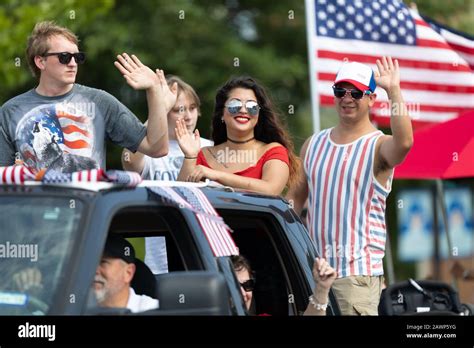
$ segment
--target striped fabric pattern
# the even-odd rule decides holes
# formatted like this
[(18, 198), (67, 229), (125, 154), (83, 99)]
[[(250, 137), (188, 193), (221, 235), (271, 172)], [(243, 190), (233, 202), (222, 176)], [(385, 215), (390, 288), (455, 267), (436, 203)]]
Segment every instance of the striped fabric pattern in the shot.
[(386, 199), (390, 191), (378, 183), (373, 176), (373, 167), (376, 142), (383, 133), (378, 131), (367, 134), (349, 144), (339, 145), (332, 142), (330, 138), (331, 128), (312, 136), (304, 160), (304, 166), (308, 181), (309, 191), (308, 225), (310, 234), (314, 241), (320, 255), (328, 259), (329, 263), (337, 270), (339, 278), (354, 275), (366, 275), (375, 276), (383, 274), (382, 260), (384, 255), (386, 234), (385, 217), (385, 211)]
[(126, 171), (110, 170), (105, 172), (101, 169), (92, 169), (90, 170), (86, 170), (70, 173), (63, 173), (53, 170), (47, 170), (41, 180), (44, 183), (50, 184), (61, 183), (86, 183), (109, 182), (134, 187), (138, 185), (142, 181), (141, 177), (138, 173)]
[(32, 180), (41, 181), (46, 184), (65, 183), (86, 183), (109, 182), (134, 187), (141, 183), (142, 181), (140, 174), (128, 171), (111, 170), (104, 172), (104, 169), (92, 169), (69, 173), (64, 173), (51, 169), (40, 172), (35, 175), (28, 167), (21, 165), (13, 165), (15, 166), (0, 167), (0, 184), (24, 184), (25, 181)]
[(35, 176), (27, 167), (23, 166), (13, 165), (15, 166), (0, 167), (0, 184), (23, 184), (27, 180), (33, 180)]
[(42, 179), (42, 183), (69, 183), (86, 182), (91, 183), (103, 181), (107, 181), (105, 177), (103, 169), (93, 169), (91, 170), (86, 170), (70, 173), (63, 173), (53, 170), (47, 170)]
[(159, 197), (162, 202), (175, 206), (193, 211), (198, 221), (213, 252), (214, 256), (218, 257), (222, 256), (239, 255), (238, 250), (230, 234), (231, 230), (221, 217), (220, 217), (203, 192), (199, 188), (189, 187), (153, 187), (149, 189)]
[(108, 170), (105, 174), (105, 181), (121, 184), (123, 184), (130, 187), (134, 187), (141, 183), (142, 181), (141, 175), (135, 172), (129, 171), (112, 170)]

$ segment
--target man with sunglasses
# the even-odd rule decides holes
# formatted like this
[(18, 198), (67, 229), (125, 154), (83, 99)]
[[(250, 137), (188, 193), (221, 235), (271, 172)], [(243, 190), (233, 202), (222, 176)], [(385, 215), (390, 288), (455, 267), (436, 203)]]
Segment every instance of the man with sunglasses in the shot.
[[(378, 70), (375, 74), (369, 66), (356, 62), (344, 63), (337, 74), (333, 88), (335, 107), (340, 120), (335, 127), (321, 131), (307, 139), (301, 150), (305, 174), (299, 184), (291, 188), (287, 197), (293, 203), (295, 211), (300, 214), (308, 197), (308, 229), (320, 253), (338, 273), (338, 278), (332, 286), (343, 315), (376, 315), (383, 282), (383, 260), (386, 236), (385, 214), (386, 200), (391, 188), (394, 167), (403, 161), (413, 144), (413, 135), (410, 118), (403, 100), (400, 87), (400, 75), (398, 61), (386, 56), (376, 62)], [(369, 111), (376, 99), (375, 89), (377, 85), (387, 93), (391, 109), (391, 135), (385, 135), (373, 126), (369, 117)]]
[(20, 162), (36, 172), (44, 168), (65, 172), (71, 172), (95, 168), (105, 168), (105, 139), (109, 138), (113, 142), (134, 152), (139, 151), (152, 157), (159, 157), (167, 154), (168, 149), (167, 122), (166, 115), (176, 101), (176, 88), (173, 93), (166, 83), (162, 71), (155, 72), (144, 65), (134, 56), (130, 57), (126, 54), (120, 55), (115, 65), (124, 76), (128, 84), (137, 89), (145, 89), (149, 108), (147, 129), (134, 114), (115, 98), (104, 91), (80, 85), (75, 83), (79, 65), (85, 63), (86, 55), (78, 50), (78, 39), (74, 33), (51, 22), (41, 22), (36, 25), (28, 41), (27, 53), (28, 63), (32, 72), (39, 82), (37, 87), (6, 102), (2, 107), (0, 115), (0, 166), (7, 166)]

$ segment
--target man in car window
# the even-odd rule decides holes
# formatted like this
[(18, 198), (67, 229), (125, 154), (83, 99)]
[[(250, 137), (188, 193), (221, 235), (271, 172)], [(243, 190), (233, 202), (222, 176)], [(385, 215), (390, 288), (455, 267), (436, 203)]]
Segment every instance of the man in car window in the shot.
[(93, 286), (99, 306), (105, 307), (124, 308), (130, 309), (133, 313), (145, 311), (158, 308), (159, 304), (158, 300), (145, 295), (137, 295), (134, 290), (130, 285), (135, 274), (136, 270), (136, 261), (134, 247), (126, 240), (118, 236), (112, 235), (108, 237), (100, 263), (97, 268)]

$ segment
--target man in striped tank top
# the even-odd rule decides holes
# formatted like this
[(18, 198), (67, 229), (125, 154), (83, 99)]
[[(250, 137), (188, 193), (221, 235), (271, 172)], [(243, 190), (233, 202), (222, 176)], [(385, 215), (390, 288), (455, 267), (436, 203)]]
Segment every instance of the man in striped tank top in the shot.
[[(290, 188), (288, 198), (293, 203), (295, 211), (300, 215), (307, 198), (308, 202), (308, 229), (320, 255), (328, 260), (331, 266), (337, 270), (338, 278), (332, 286), (343, 315), (376, 315), (383, 282), (383, 263), (386, 235), (385, 212), (386, 200), (390, 191), (394, 167), (404, 160), (413, 143), (413, 135), (410, 118), (401, 94), (399, 66), (398, 61), (383, 57), (375, 62), (378, 70), (375, 74), (369, 66), (355, 62), (345, 63), (339, 70), (333, 87), (335, 107), (340, 120), (334, 128), (324, 130), (306, 140), (301, 150), (305, 173), (298, 185)], [(386, 91), (390, 102), (392, 135), (385, 135), (373, 126), (369, 117), (369, 111), (376, 101), (375, 89), (377, 85)]]

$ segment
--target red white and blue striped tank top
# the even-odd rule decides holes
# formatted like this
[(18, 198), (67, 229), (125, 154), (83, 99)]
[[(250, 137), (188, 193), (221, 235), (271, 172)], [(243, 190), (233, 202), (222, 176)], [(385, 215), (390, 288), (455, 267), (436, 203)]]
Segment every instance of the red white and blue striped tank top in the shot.
[(388, 189), (378, 183), (373, 174), (374, 158), (376, 143), (378, 139), (384, 133), (377, 131), (367, 134), (348, 144), (335, 144), (330, 138), (332, 127), (314, 135), (310, 140), (304, 161), (304, 166), (309, 188), (308, 221), (309, 232), (316, 245), (319, 254), (326, 258), (332, 267), (336, 269), (339, 277), (345, 277), (353, 275), (362, 275), (377, 276), (383, 274), (383, 265), (382, 261), (385, 251), (386, 232), (385, 215), (386, 199), (390, 191), (392, 176), (387, 182)]

